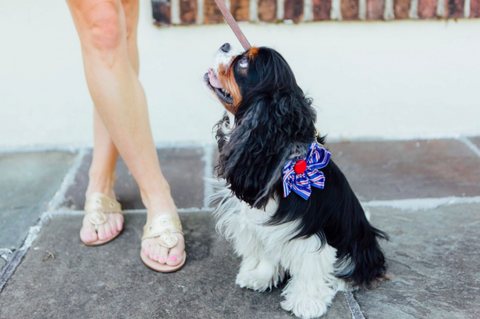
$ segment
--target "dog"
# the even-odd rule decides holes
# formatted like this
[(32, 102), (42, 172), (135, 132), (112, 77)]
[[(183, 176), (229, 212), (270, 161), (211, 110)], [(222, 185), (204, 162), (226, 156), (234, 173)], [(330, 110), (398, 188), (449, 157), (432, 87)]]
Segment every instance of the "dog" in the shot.
[(370, 224), (363, 208), (340, 169), (331, 158), (331, 154), (324, 146), (324, 137), (319, 136), (315, 128), (316, 114), (309, 99), (298, 85), (290, 66), (277, 51), (266, 47), (253, 47), (245, 52), (235, 50), (226, 42), (216, 53), (215, 64), (204, 76), (205, 83), (225, 107), (225, 114), (215, 127), (219, 154), (215, 192), (211, 200), (216, 207), (217, 230), (233, 243), (236, 253), (243, 259), (235, 282), (240, 286), (262, 292), (277, 286), (289, 275), (290, 279), (282, 292), (284, 299), (280, 304), (283, 309), (303, 318), (316, 318), (325, 314), (337, 291), (359, 288), (373, 288), (386, 278), (385, 257), (378, 244), (378, 239), (388, 239), (386, 234)]

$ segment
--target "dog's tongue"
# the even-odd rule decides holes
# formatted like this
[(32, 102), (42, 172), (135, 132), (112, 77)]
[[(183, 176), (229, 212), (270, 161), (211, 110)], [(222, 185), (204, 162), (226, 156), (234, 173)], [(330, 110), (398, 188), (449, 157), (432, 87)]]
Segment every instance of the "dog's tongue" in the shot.
[(222, 89), (223, 87), (216, 76), (214, 71), (211, 67), (208, 71), (209, 81), (212, 86), (219, 89)]

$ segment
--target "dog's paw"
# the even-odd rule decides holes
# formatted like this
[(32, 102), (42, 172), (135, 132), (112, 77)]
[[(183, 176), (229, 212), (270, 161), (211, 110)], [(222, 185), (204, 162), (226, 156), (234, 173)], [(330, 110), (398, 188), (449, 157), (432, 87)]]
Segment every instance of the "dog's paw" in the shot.
[(265, 291), (272, 288), (273, 284), (273, 280), (272, 280), (271, 276), (264, 276), (258, 272), (254, 270), (251, 271), (241, 272), (237, 275), (236, 284), (242, 288), (246, 288), (261, 292)]
[(285, 310), (291, 312), (298, 317), (307, 319), (320, 317), (326, 313), (328, 308), (336, 294), (336, 291), (326, 284), (318, 284), (318, 282), (301, 282), (293, 280), (288, 283), (281, 295), (286, 299), (281, 303), (281, 307)]
[(283, 280), (284, 276), (284, 272), (282, 268), (264, 260), (260, 260), (254, 269), (250, 269), (242, 266), (236, 280), (236, 284), (243, 288), (247, 288), (252, 289), (256, 291), (263, 292), (268, 289), (275, 287)]
[(288, 298), (284, 301), (280, 303), (282, 308), (287, 311), (292, 313), (296, 316), (305, 319), (318, 318), (325, 314), (330, 303), (330, 301), (326, 301), (317, 299), (307, 298), (304, 296), (302, 297), (298, 297)]

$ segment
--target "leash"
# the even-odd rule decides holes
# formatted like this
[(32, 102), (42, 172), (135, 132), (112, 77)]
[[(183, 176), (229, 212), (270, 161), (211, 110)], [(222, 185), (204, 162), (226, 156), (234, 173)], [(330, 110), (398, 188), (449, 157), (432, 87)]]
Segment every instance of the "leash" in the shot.
[(222, 0), (214, 0), (221, 12), (225, 19), (240, 42), (245, 50), (249, 50), (251, 47), (250, 43), (248, 41), (238, 25), (238, 24), (230, 12), (227, 8)]

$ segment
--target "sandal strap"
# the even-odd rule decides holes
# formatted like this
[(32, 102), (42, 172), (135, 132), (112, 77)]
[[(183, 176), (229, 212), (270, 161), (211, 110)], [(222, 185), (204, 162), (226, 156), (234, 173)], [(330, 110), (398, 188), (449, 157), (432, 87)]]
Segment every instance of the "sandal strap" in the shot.
[(167, 212), (161, 212), (145, 225), (143, 233), (142, 240), (149, 238), (158, 238), (158, 243), (162, 246), (166, 248), (171, 248), (175, 246), (178, 242), (178, 238), (176, 235), (177, 233), (183, 235), (182, 227), (180, 219)]
[(107, 214), (112, 213), (118, 213), (123, 214), (120, 203), (115, 199), (105, 195), (101, 193), (93, 193), (87, 197), (85, 204), (85, 213), (89, 216), (89, 220), (95, 227), (99, 226), (103, 224), (107, 221)]

